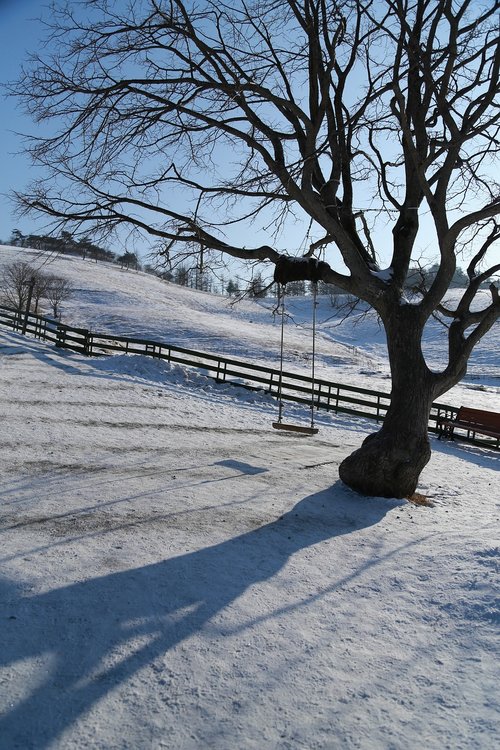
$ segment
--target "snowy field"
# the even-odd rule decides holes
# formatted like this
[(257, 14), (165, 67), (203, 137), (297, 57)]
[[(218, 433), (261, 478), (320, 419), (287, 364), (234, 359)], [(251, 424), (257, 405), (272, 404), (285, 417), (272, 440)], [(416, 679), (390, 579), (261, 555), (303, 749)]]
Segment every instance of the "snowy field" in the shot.
[[(0, 276), (4, 266), (16, 260), (27, 261), (44, 272), (56, 274), (69, 280), (75, 289), (71, 298), (63, 304), (63, 322), (97, 332), (152, 339), (205, 352), (223, 354), (272, 366), (279, 364), (281, 318), (273, 313), (277, 300), (265, 299), (258, 302), (247, 299), (235, 305), (228, 298), (177, 286), (142, 272), (121, 270), (119, 266), (66, 256), (56, 257), (14, 247), (0, 246)], [(316, 372), (319, 377), (342, 383), (390, 392), (390, 380), (384, 333), (374, 313), (358, 313), (346, 319), (344, 313), (333, 308), (330, 297), (318, 297), (317, 317)], [(473, 353), (465, 380), (439, 400), (454, 406), (464, 405), (500, 411), (500, 385), (499, 322), (487, 335)], [(285, 336), (285, 369), (310, 374), (312, 342), (312, 298), (288, 297)], [(447, 347), (444, 328), (432, 318), (427, 327), (424, 347), (430, 368), (438, 370), (446, 366)]]
[[(271, 430), (277, 408), (267, 395), (244, 392), (166, 363), (142, 357), (83, 358), (0, 328), (1, 501), (0, 644), (0, 749), (185, 750), (352, 750), (492, 750), (500, 745), (500, 609), (499, 592), (500, 552), (500, 453), (456, 443), (433, 442), (433, 455), (417, 489), (433, 501), (431, 508), (396, 500), (368, 499), (351, 492), (337, 480), (337, 465), (375, 426), (370, 422), (319, 413), (319, 434), (311, 438)], [(268, 363), (275, 355), (279, 332), (266, 309), (247, 301), (232, 313), (224, 299), (182, 289), (144, 275), (70, 259), (58, 259), (49, 271), (68, 274), (80, 288), (65, 306), (64, 319), (72, 324), (143, 335), (213, 351), (222, 343), (228, 352)], [(381, 342), (361, 341), (361, 328), (375, 322), (359, 322), (356, 344), (342, 342), (339, 327), (329, 334), (323, 318), (321, 368), (335, 370), (337, 380), (357, 384), (385, 379)], [(479, 374), (442, 399), (499, 410), (498, 349), (490, 336), (476, 365)], [(298, 313), (287, 329), (291, 366), (306, 367), (310, 332)], [(491, 363), (483, 378), (479, 361)], [(0, 257), (10, 259), (15, 251), (4, 249)]]

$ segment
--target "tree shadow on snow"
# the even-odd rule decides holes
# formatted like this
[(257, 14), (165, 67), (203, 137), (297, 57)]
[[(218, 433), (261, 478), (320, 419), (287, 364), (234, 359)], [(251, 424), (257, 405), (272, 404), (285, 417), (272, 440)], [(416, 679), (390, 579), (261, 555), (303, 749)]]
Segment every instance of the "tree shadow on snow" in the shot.
[[(156, 563), (76, 583), (38, 595), (25, 594), (9, 581), (0, 582), (1, 615), (0, 666), (19, 683), (18, 669), (26, 669), (26, 660), (32, 659), (41, 670), (24, 680), (25, 694), (15, 702), (17, 693), (10, 691), (12, 705), (0, 718), (0, 736), (5, 747), (27, 747), (46, 748), (111, 691), (132, 677), (137, 671), (161, 657), (168, 663), (168, 652), (187, 638), (201, 631), (215, 616), (231, 606), (251, 586), (271, 580), (295, 553), (319, 542), (377, 524), (396, 503), (359, 497), (340, 488), (309, 495), (283, 516), (264, 526), (218, 544)], [(259, 613), (266, 619), (277, 616), (278, 610)], [(308, 607), (305, 600), (297, 606)], [(241, 630), (250, 623), (241, 622)]]

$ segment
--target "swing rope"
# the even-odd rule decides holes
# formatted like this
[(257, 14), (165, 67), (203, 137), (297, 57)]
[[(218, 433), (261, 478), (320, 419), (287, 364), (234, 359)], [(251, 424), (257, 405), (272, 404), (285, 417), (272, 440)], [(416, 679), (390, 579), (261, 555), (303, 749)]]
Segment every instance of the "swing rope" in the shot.
[(273, 423), (273, 428), (298, 432), (310, 435), (318, 433), (318, 429), (314, 427), (314, 396), (315, 374), (315, 343), (317, 283), (313, 284), (313, 333), (312, 356), (312, 379), (311, 402), (311, 427), (283, 423), (283, 400), (282, 396), (283, 380), (284, 338), (285, 300), (285, 284), (280, 285), (278, 289), (278, 298), (281, 305), (281, 324), (280, 347), (280, 364), (278, 384), (278, 421)]
[(317, 282), (313, 282), (312, 286), (313, 292), (313, 303), (312, 326), (312, 355), (311, 378), (312, 381), (311, 386), (311, 429), (314, 429), (314, 400), (315, 378), (315, 352), (316, 330), (316, 318), (317, 296)]
[(280, 285), (278, 293), (279, 298), (279, 302), (281, 305), (281, 326), (280, 349), (280, 365), (278, 387), (278, 402), (279, 406), (278, 419), (278, 423), (282, 423), (283, 409), (282, 392), (283, 370), (284, 344), (284, 327), (285, 305), (285, 285)]

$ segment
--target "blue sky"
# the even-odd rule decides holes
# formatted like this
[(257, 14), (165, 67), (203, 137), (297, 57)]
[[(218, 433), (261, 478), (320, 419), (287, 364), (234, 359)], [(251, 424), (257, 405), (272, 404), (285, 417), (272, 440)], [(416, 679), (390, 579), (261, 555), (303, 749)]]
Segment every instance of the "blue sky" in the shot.
[[(15, 100), (9, 97), (0, 88), (0, 240), (7, 241), (15, 227), (25, 234), (43, 232), (47, 223), (42, 217), (16, 219), (14, 208), (7, 196), (13, 190), (23, 190), (29, 183), (34, 173), (28, 157), (22, 153), (23, 139), (18, 133), (36, 133), (36, 125), (20, 111)], [(48, 0), (0, 0), (0, 85), (19, 78), (22, 63), (27, 60), (29, 53), (39, 51), (47, 32), (40, 19), (48, 16)], [(283, 237), (278, 249), (294, 252), (303, 247), (308, 222), (300, 222)], [(389, 257), (390, 236), (377, 244), (383, 259)], [(249, 236), (247, 246), (269, 242), (268, 236)], [(428, 246), (422, 248), (427, 258), (431, 258), (436, 245), (431, 238)], [(149, 250), (147, 240), (142, 248), (136, 248), (140, 252)]]
[[(34, 174), (33, 168), (28, 157), (22, 153), (23, 147), (23, 138), (18, 134), (36, 134), (37, 125), (22, 112), (14, 99), (6, 96), (5, 91), (0, 89), (0, 240), (6, 242), (10, 237), (13, 229), (18, 228), (23, 234), (42, 233), (48, 224), (43, 217), (16, 218), (15, 209), (8, 197), (13, 190), (22, 191), (30, 182)], [(28, 58), (30, 53), (40, 51), (47, 31), (40, 19), (47, 18), (49, 0), (0, 0), (0, 85), (18, 79), (22, 65)], [(295, 228), (289, 241), (292, 251), (303, 244), (307, 229), (307, 222)], [(248, 246), (269, 242), (269, 238), (264, 235), (259, 238), (251, 235), (248, 239)], [(141, 254), (150, 250), (145, 239), (143, 248), (137, 248)]]
[[(16, 220), (12, 206), (5, 195), (14, 189), (22, 189), (30, 181), (31, 167), (27, 157), (19, 154), (22, 148), (22, 140), (15, 132), (25, 133), (34, 131), (34, 124), (20, 112), (15, 101), (5, 96), (5, 90), (1, 94), (0, 141), (0, 239), (6, 241), (15, 227), (26, 233), (43, 228), (43, 220)], [(40, 44), (44, 34), (43, 26), (38, 19), (48, 9), (45, 0), (0, 0), (0, 82), (4, 84), (18, 77), (22, 63), (27, 57), (30, 51), (36, 50)]]

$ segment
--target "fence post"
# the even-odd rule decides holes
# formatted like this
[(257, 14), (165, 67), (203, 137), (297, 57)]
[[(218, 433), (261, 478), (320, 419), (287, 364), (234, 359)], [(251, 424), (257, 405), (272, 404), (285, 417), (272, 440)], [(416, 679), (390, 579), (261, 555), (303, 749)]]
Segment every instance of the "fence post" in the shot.
[(65, 344), (66, 336), (66, 327), (62, 324), (58, 323), (56, 330), (56, 342), (55, 346), (57, 347), (64, 348)]
[(88, 330), (86, 330), (84, 336), (84, 354), (89, 357), (92, 353), (92, 344), (93, 344), (91, 332)]
[[(31, 303), (31, 293), (28, 297), (28, 301), (25, 313), (24, 312), (24, 317), (21, 331), (22, 335), (26, 335), (29, 317), (29, 311)], [(31, 292), (31, 288), (30, 291)]]
[[(216, 380), (220, 382), (224, 382), (225, 380), (225, 362), (223, 362), (220, 358), (218, 361), (216, 373)], [(222, 378), (221, 375), (221, 371), (222, 373)], [(223, 366), (224, 364), (224, 368), (223, 370)]]
[(35, 332), (35, 336), (40, 339), (44, 338), (45, 325), (46, 325), (42, 317), (38, 315), (37, 319)]
[(331, 385), (329, 382), (328, 386), (327, 403), (326, 409), (328, 413), (330, 410), (331, 391)]
[[(321, 398), (321, 382), (317, 382), (317, 398), (316, 407), (319, 411), (320, 408)], [(314, 395), (314, 382), (313, 384), (313, 397)]]
[(26, 335), (28, 323), (29, 313), (30, 309), (36, 281), (35, 276), (35, 272), (33, 272), (30, 277), (28, 289), (27, 301), (26, 306), (26, 310), (23, 323), (22, 332), (23, 335)]

